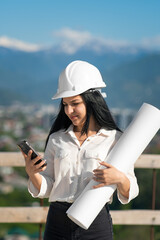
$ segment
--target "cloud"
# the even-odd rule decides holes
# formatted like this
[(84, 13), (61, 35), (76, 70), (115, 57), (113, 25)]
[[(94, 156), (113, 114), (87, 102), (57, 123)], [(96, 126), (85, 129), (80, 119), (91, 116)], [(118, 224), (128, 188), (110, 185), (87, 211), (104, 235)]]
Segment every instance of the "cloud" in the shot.
[(5, 37), (7, 36), (4, 36), (0, 37), (0, 46), (10, 48), (19, 50), (27, 52), (33, 52), (37, 51), (41, 49), (41, 46), (40, 46), (36, 44), (27, 43), (16, 39)]
[(91, 41), (92, 37), (90, 33), (86, 31), (76, 31), (69, 28), (66, 28), (62, 29), (53, 33), (53, 36), (59, 39), (61, 43), (62, 52), (63, 51), (65, 51), (67, 53), (72, 54), (78, 50), (78, 49), (87, 44)]
[(101, 37), (93, 36), (90, 32), (84, 31), (79, 31), (68, 28), (64, 28), (60, 30), (53, 33), (53, 36), (58, 39), (58, 43), (59, 42), (61, 46), (61, 50), (69, 54), (72, 54), (79, 50), (80, 48), (85, 46), (89, 48), (98, 52), (99, 52), (103, 51), (104, 47), (106, 50), (106, 48), (111, 50), (118, 51), (122, 48), (127, 47), (129, 47), (129, 43), (126, 41), (118, 41), (110, 39), (106, 39)]
[(160, 50), (160, 35), (154, 37), (142, 39), (134, 43), (126, 40), (120, 40), (110, 39), (98, 36), (93, 36), (90, 32), (86, 31), (82, 31), (74, 30), (70, 28), (64, 28), (60, 30), (53, 32), (53, 36), (58, 40), (59, 48), (62, 51), (69, 54), (72, 54), (79, 50), (80, 48), (85, 47), (85, 48), (93, 50), (97, 52), (102, 53), (105, 51), (110, 51), (118, 53), (130, 53), (134, 54), (138, 52), (139, 50), (140, 49), (152, 51), (153, 50)]
[[(139, 49), (150, 50), (160, 50), (160, 35), (151, 38), (147, 38), (143, 39), (136, 43), (132, 43), (126, 40), (120, 40), (110, 39), (98, 36), (93, 35), (87, 31), (80, 31), (69, 28), (63, 28), (59, 30), (54, 32), (53, 33), (54, 40), (53, 49), (58, 51), (66, 53), (71, 55), (75, 53), (82, 48), (85, 49), (94, 51), (98, 53), (102, 53), (106, 51), (109, 51), (117, 53), (133, 53), (131, 54), (138, 53)], [(1, 46), (28, 52), (35, 52), (41, 50), (46, 50), (47, 48), (50, 52), (51, 46), (41, 45), (24, 42), (17, 39), (9, 38), (3, 35), (0, 39), (0, 46)]]
[(160, 49), (160, 35), (156, 36), (150, 38), (146, 38), (142, 39), (141, 44), (143, 47), (151, 49)]

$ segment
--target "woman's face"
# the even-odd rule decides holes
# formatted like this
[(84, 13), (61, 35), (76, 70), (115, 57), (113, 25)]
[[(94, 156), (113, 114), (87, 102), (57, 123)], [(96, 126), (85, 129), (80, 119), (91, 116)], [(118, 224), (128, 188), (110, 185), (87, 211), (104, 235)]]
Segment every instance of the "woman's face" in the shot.
[(79, 95), (71, 97), (63, 98), (63, 102), (64, 108), (65, 113), (72, 122), (74, 126), (80, 127), (82, 128), (86, 120), (86, 107), (84, 102), (81, 96)]

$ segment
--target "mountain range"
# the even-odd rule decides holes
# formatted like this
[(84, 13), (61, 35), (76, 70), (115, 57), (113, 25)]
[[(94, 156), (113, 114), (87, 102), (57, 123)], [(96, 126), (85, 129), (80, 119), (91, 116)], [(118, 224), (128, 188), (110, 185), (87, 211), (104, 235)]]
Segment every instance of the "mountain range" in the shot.
[(10, 105), (17, 101), (19, 101), (25, 104), (35, 103), (43, 104), (41, 103), (49, 104), (53, 103), (51, 99), (52, 95), (56, 92), (59, 73), (73, 60), (84, 60), (89, 62), (98, 67), (107, 86), (104, 90), (107, 94), (106, 101), (110, 107), (125, 108), (130, 108), (137, 109), (145, 102), (149, 103), (159, 108), (160, 108), (160, 52), (153, 51), (149, 51), (142, 49), (137, 49), (137, 51), (115, 51), (107, 49), (103, 51), (99, 52), (87, 47), (82, 47), (73, 53), (62, 52), (55, 48), (46, 49), (33, 52), (27, 52), (5, 47), (0, 47), (0, 105)]

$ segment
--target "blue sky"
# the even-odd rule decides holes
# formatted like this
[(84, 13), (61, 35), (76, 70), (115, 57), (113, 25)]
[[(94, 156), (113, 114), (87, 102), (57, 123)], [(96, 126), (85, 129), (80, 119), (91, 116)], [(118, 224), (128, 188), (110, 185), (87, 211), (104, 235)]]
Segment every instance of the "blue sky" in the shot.
[(10, 39), (17, 39), (23, 42), (46, 46), (51, 45), (67, 37), (75, 39), (80, 37), (82, 32), (82, 38), (86, 39), (88, 36), (106, 40), (132, 43), (137, 44), (146, 41), (147, 44), (160, 44), (160, 0), (82, 0), (78, 1), (74, 0), (0, 0), (0, 38), (5, 36)]

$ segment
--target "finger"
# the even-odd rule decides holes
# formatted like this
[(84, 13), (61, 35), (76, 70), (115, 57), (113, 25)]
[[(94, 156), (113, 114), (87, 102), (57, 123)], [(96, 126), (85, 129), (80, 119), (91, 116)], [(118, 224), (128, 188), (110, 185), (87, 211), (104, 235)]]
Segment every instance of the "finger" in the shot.
[(93, 174), (97, 176), (102, 175), (104, 175), (105, 174), (107, 169), (95, 169), (94, 171), (93, 169)]
[(95, 174), (101, 173), (103, 170), (104, 169), (94, 169), (93, 172)]
[(100, 162), (100, 164), (104, 166), (109, 168), (114, 167), (112, 165), (108, 163), (103, 161), (104, 162)]
[(33, 151), (31, 150), (30, 149), (27, 156), (31, 159), (31, 156)]
[(31, 160), (33, 165), (39, 165), (35, 163), (39, 162), (38, 161), (42, 159), (42, 156), (38, 155), (36, 158), (32, 159)]
[(94, 174), (93, 177), (99, 179), (103, 179), (107, 177), (107, 175), (102, 173), (98, 173), (100, 174)]
[(105, 166), (105, 168), (103, 167), (99, 168), (99, 167), (93, 170), (93, 172), (100, 172), (106, 169), (107, 168), (109, 168), (114, 167), (112, 165), (105, 162), (100, 162), (99, 161), (100, 165)]
[(39, 172), (45, 171), (46, 167), (47, 166), (44, 166), (39, 169), (41, 171)]
[(95, 185), (94, 184), (93, 188), (96, 189), (101, 187), (104, 187), (106, 185), (103, 183), (99, 183), (101, 184)]
[(36, 169), (43, 168), (46, 164), (46, 160), (40, 160), (42, 159), (38, 160), (39, 161), (41, 162), (37, 162), (33, 165), (35, 165)]
[(24, 156), (25, 160), (27, 163), (30, 162), (32, 153), (32, 150), (30, 150), (27, 155), (25, 154)]
[(46, 160), (41, 160), (41, 162), (35, 165), (39, 168), (44, 168), (42, 167), (46, 166)]
[(105, 183), (106, 182), (104, 178), (102, 177), (93, 177), (93, 181), (94, 180), (97, 182)]
[(34, 170), (34, 173), (38, 173), (44, 171), (46, 168), (46, 166), (42, 167), (44, 168), (39, 168)]
[(36, 168), (36, 172), (40, 172), (45, 171), (46, 167), (47, 168), (46, 164), (45, 166), (43, 162), (42, 166), (40, 166), (37, 170)]

